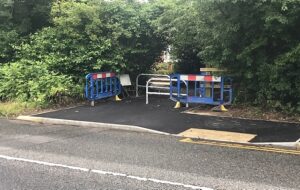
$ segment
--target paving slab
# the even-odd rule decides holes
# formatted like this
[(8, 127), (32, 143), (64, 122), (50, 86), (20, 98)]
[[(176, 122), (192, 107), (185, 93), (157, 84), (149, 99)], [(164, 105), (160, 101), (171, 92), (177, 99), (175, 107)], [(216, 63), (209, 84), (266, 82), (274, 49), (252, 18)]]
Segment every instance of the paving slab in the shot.
[(300, 137), (300, 124), (294, 123), (276, 122), (253, 120), (240, 119), (220, 117), (204, 116), (183, 113), (188, 108), (174, 109), (174, 103), (165, 97), (150, 97), (150, 103), (146, 106), (144, 98), (125, 99), (120, 102), (116, 102), (109, 100), (98, 102), (94, 108), (88, 105), (79, 106), (74, 108), (66, 109), (34, 115), (38, 117), (42, 117), (71, 120), (95, 122), (131, 125), (173, 134), (179, 134), (192, 128), (197, 129), (203, 129), (240, 133), (251, 134), (256, 136), (249, 141), (252, 142), (296, 142)]

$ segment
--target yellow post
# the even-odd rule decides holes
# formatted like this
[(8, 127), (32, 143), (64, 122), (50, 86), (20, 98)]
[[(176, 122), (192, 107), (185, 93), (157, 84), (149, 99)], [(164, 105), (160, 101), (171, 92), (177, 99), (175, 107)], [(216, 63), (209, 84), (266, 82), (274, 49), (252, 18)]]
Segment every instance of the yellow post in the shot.
[(181, 103), (178, 101), (177, 101), (175, 106), (173, 107), (177, 109), (180, 108), (181, 108)]
[(117, 94), (115, 97), (115, 101), (121, 101), (122, 99), (121, 100)]
[(227, 109), (226, 109), (224, 105), (221, 105), (220, 108), (221, 112), (227, 112), (229, 110)]
[(217, 106), (213, 108), (212, 107), (212, 111), (221, 112), (226, 112), (229, 110), (227, 109), (226, 109), (224, 105), (220, 105), (218, 106)]

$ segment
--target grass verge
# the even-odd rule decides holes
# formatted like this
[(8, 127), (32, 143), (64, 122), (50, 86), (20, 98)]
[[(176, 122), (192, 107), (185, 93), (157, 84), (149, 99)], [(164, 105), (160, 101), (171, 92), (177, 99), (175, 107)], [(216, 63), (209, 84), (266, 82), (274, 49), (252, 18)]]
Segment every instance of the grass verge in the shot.
[(36, 111), (39, 107), (38, 105), (34, 103), (30, 103), (26, 102), (27, 103), (21, 102), (0, 102), (0, 117), (12, 118), (25, 113)]

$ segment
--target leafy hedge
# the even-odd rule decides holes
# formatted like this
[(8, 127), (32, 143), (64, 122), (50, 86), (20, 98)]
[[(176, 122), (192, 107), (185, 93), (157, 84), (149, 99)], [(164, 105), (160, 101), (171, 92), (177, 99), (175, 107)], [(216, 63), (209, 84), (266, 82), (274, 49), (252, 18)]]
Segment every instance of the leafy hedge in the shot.
[(44, 103), (59, 101), (61, 96), (82, 96), (82, 92), (85, 74), (98, 71), (114, 71), (120, 73), (128, 73), (133, 77), (138, 73), (147, 72), (167, 45), (171, 45), (172, 54), (178, 61), (175, 66), (176, 72), (189, 73), (199, 73), (199, 67), (218, 67), (226, 69), (235, 82), (234, 90), (236, 103), (247, 104), (290, 113), (300, 112), (300, 37), (299, 33), (300, 23), (300, 0), (284, 0), (280, 1), (268, 0), (255, 0), (251, 1), (237, 0), (208, 1), (190, 0), (152, 0), (147, 3), (142, 3), (136, 0), (89, 0), (39, 1), (25, 0), (21, 1), (3, 0), (0, 4), (0, 100), (9, 100), (36, 101)]
[(274, 1), (270, 0), (262, 1), (257, 0), (251, 1), (246, 1), (240, 0), (234, 1), (230, 0), (218, 1), (177, 0), (169, 5), (156, 23), (160, 32), (164, 34), (166, 38), (173, 47), (173, 54), (180, 60), (177, 64), (179, 68), (183, 68), (189, 72), (199, 72), (199, 67), (205, 65), (209, 67), (218, 67), (226, 69), (229, 75), (233, 77), (235, 82), (235, 97), (236, 103), (251, 104), (260, 107), (293, 113), (300, 112), (300, 53), (299, 49), (300, 45), (300, 37), (299, 33), (300, 23), (300, 1), (296, 0), (292, 0)]
[(80, 91), (81, 87), (73, 83), (71, 77), (64, 75), (58, 74), (48, 70), (45, 64), (38, 62), (34, 62), (26, 60), (22, 60), (17, 62), (5, 65), (0, 68), (0, 96), (3, 100), (7, 101), (12, 100), (16, 100), (21, 102), (30, 100), (36, 102), (37, 104), (44, 105), (50, 103), (57, 103), (62, 96), (67, 96), (71, 97), (80, 96)]
[[(34, 101), (45, 103), (57, 102), (61, 96), (82, 96), (84, 80), (86, 73), (104, 71), (113, 71), (119, 73), (129, 73), (133, 78), (137, 73), (150, 71), (152, 65), (159, 56), (164, 47), (163, 41), (160, 39), (160, 35), (156, 33), (150, 19), (154, 16), (147, 7), (138, 2), (112, 1), (73, 1), (53, 1), (49, 18), (49, 25), (38, 30), (32, 34), (25, 36), (12, 46), (7, 41), (5, 48), (9, 49), (12, 56), (10, 61), (4, 62), (0, 66), (0, 99), (7, 101), (15, 99), (25, 101)], [(8, 38), (15, 33), (11, 32), (6, 34), (3, 38)], [(4, 55), (0, 54), (0, 59), (6, 59), (4, 50)]]

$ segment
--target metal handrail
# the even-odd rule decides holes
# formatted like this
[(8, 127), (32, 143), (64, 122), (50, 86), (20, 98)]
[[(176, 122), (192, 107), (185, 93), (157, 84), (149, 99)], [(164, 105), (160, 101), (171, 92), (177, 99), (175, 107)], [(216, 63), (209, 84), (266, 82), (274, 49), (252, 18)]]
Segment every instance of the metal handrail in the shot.
[(138, 91), (139, 93), (139, 87), (143, 87), (146, 88), (146, 86), (144, 85), (140, 85), (139, 82), (139, 78), (142, 76), (152, 76), (161, 77), (165, 77), (169, 79), (170, 78), (169, 75), (157, 74), (150, 74), (143, 73), (139, 74), (136, 78), (136, 97), (139, 97)]
[[(170, 85), (171, 81), (178, 81), (175, 79), (171, 79), (169, 75), (165, 75), (164, 77), (166, 76), (168, 77), (170, 82), (168, 86), (169, 87), (155, 86), (150, 86), (148, 85), (152, 82), (150, 81), (158, 81), (161, 79), (157, 78), (151, 78), (147, 81), (146, 86), (146, 104), (150, 103), (149, 102), (149, 98), (148, 96), (149, 94), (160, 95), (168, 95), (172, 94), (170, 92), (172, 89), (171, 90)], [(168, 90), (170, 91), (168, 93), (164, 92), (149, 92), (149, 88), (158, 89), (163, 89)], [(183, 80), (182, 81), (186, 86), (187, 88), (187, 82)], [(186, 107), (188, 107), (188, 104), (186, 104)], [(180, 94), (183, 95), (188, 95), (186, 94)], [(172, 93), (175, 94), (177, 93)], [(162, 78), (161, 80), (163, 80)]]

